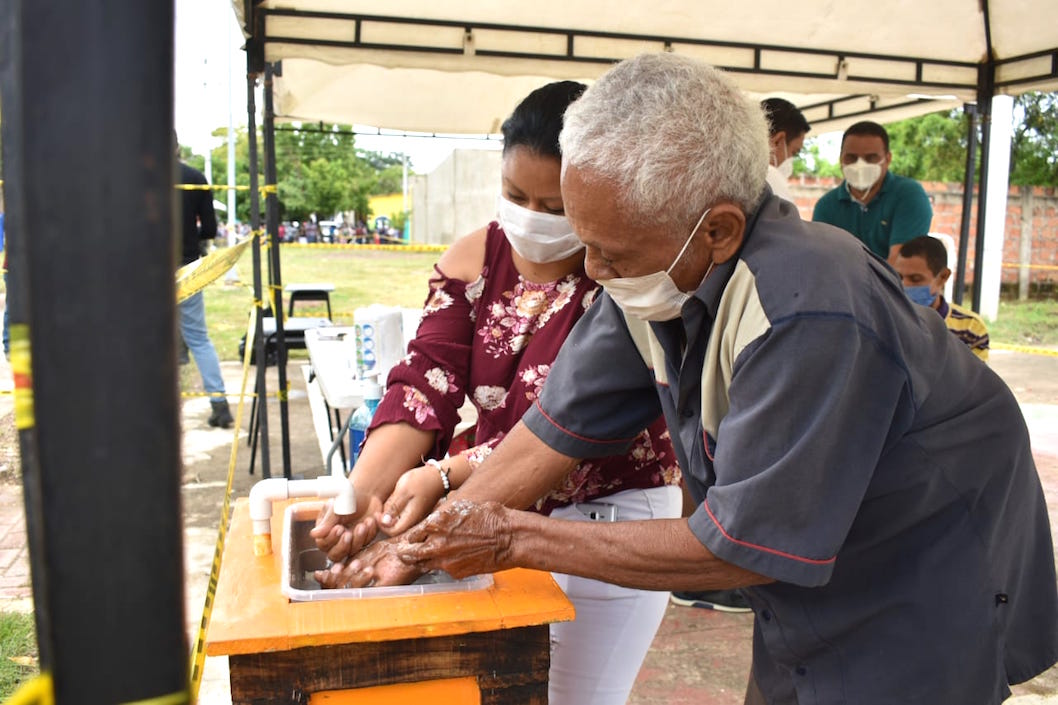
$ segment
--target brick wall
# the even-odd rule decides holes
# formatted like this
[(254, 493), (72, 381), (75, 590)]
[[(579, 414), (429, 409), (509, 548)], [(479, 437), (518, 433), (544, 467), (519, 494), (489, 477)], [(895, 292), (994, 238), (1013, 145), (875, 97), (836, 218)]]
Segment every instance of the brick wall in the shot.
[[(1052, 285), (1058, 281), (1058, 269), (1029, 269), (1024, 272), (1016, 265), (1025, 264), (1058, 267), (1058, 189), (1039, 187), (1011, 187), (1008, 193), (1002, 278), (1003, 284), (1020, 284), (1024, 289), (1031, 285)], [(959, 183), (923, 182), (923, 186), (931, 199), (933, 210), (932, 232), (945, 233), (954, 238), (957, 248), (960, 237), (963, 186)], [(827, 191), (835, 187), (841, 181), (831, 178), (818, 178), (803, 176), (790, 179), (791, 190), (803, 218), (810, 219), (816, 201)], [(968, 284), (974, 280), (973, 268), (976, 230), (977, 201), (975, 187), (975, 198), (972, 206), (966, 274)]]

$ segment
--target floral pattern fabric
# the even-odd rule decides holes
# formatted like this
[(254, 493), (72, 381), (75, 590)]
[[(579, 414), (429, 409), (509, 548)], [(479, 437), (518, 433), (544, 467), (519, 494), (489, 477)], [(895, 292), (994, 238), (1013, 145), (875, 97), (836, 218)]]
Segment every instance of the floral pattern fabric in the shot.
[[(470, 283), (446, 277), (439, 269), (431, 280), (420, 326), (404, 360), (390, 371), (386, 393), (373, 418), (372, 427), (401, 421), (438, 434), (432, 456), (440, 458), (448, 451), (464, 398), (469, 398), (478, 411), (474, 445), (462, 452), (476, 468), (538, 398), (553, 361), (570, 330), (592, 303), (598, 286), (581, 270), (554, 282), (538, 283), (525, 280), (515, 268), (507, 238), (495, 222), (487, 231), (485, 264), (479, 277)], [(645, 488), (680, 483), (680, 473), (662, 417), (636, 437), (627, 455), (587, 460), (579, 464), (551, 493), (538, 502), (535, 508), (546, 513), (557, 506), (593, 500), (624, 489)]]

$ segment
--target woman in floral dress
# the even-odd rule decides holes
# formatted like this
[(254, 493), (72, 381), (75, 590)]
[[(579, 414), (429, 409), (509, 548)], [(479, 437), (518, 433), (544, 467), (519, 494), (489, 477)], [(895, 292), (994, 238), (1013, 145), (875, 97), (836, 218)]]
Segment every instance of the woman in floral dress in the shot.
[[(558, 138), (564, 109), (584, 91), (584, 85), (568, 81), (546, 85), (530, 94), (503, 125), (502, 187), (498, 220), (458, 240), (442, 255), (432, 279), (422, 321), (405, 359), (393, 369), (352, 476), (359, 512), (348, 527), (327, 513), (314, 531), (317, 541), (338, 564), (317, 576), (325, 586), (356, 585), (405, 579), (404, 568), (380, 542), (350, 560), (380, 529), (395, 536), (421, 520), (449, 491), (464, 481), (536, 400), (564, 339), (592, 302), (599, 287), (585, 275), (583, 248), (563, 215)], [(624, 704), (664, 613), (669, 593), (632, 590), (578, 577), (554, 575), (577, 609), (575, 622), (553, 625), (549, 701), (553, 705)], [(548, 515), (576, 521), (678, 518), (681, 508), (680, 473), (662, 417), (634, 440), (628, 454), (582, 461), (562, 482), (531, 507)], [(478, 411), (473, 441), (453, 446), (453, 432), (460, 419), (458, 409), (468, 396)]]

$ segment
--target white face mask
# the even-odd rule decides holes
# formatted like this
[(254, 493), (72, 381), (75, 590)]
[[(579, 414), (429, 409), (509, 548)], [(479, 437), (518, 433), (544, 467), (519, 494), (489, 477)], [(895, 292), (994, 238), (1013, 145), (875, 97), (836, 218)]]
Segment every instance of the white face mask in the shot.
[(786, 179), (789, 179), (792, 175), (794, 164), (794, 157), (788, 154), (788, 152), (785, 141), (782, 144), (785, 157), (776, 167), (777, 171)]
[(497, 201), (498, 220), (511, 246), (520, 256), (534, 263), (544, 263), (557, 261), (573, 255), (584, 247), (573, 231), (566, 217), (552, 214), (534, 211), (518, 205), (500, 196)]
[(860, 156), (855, 163), (843, 165), (842, 169), (846, 180), (847, 184), (853, 188), (860, 191), (867, 191), (877, 182), (881, 175), (882, 167), (879, 163), (872, 164), (867, 162)]
[[(682, 257), (701, 224), (711, 209), (707, 209), (702, 215), (672, 263), (667, 270), (636, 277), (621, 277), (597, 281), (625, 313), (639, 319), (651, 321), (665, 321), (675, 319), (680, 315), (683, 304), (689, 299), (690, 295), (680, 291), (669, 274)], [(710, 272), (714, 263), (711, 262), (705, 276)]]

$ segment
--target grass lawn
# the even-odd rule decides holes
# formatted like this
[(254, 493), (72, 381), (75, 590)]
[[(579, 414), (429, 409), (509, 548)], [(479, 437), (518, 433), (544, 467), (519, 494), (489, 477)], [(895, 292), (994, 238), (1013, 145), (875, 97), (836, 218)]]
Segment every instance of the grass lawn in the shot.
[(1025, 301), (1001, 300), (997, 320), (988, 324), (991, 339), (998, 342), (1016, 345), (1051, 347), (1058, 347), (1058, 297), (1052, 296), (1051, 298)]
[(0, 700), (4, 700), (14, 692), (21, 683), (38, 673), (37, 652), (33, 614), (26, 614), (15, 612), (0, 612)]
[[(420, 307), (425, 301), (428, 280), (441, 253), (396, 252), (281, 246), (281, 273), (283, 283), (332, 283), (336, 289), (330, 295), (335, 324), (352, 325), (354, 309), (373, 303), (407, 307)], [(225, 285), (221, 280), (207, 288), (205, 293), (206, 317), (212, 340), (222, 360), (238, 360), (238, 343), (246, 329), (248, 315), (253, 303), (253, 274), (251, 253), (247, 251), (236, 266), (241, 281), (238, 286)], [(326, 316), (325, 307), (299, 303), (296, 314)], [(284, 306), (289, 305), (284, 293)]]

